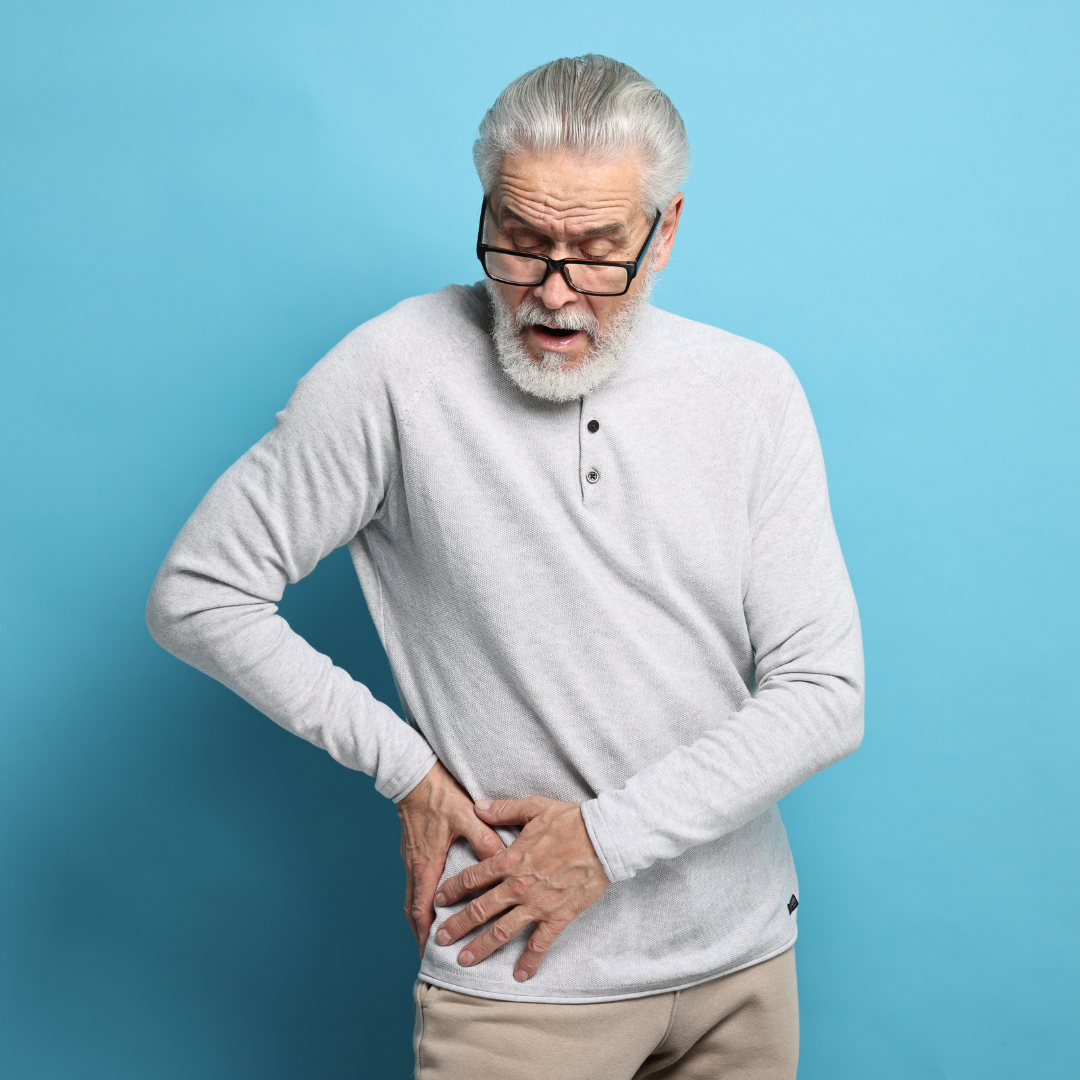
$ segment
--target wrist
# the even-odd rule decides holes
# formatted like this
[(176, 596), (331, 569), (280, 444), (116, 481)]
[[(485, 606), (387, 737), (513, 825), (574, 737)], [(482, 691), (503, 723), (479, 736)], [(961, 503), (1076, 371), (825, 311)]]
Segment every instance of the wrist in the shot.
[(623, 878), (633, 876), (633, 874), (618, 875), (618, 869), (620, 865), (613, 858), (609, 858), (609, 854), (614, 854), (606, 851), (601, 837), (602, 833), (602, 816), (599, 811), (598, 800), (594, 799), (580, 805), (582, 820), (594, 853), (608, 880), (612, 884)]
[(408, 792), (397, 803), (398, 808), (408, 810), (422, 803), (427, 801), (429, 792), (436, 780), (438, 771), (441, 767), (441, 763), (437, 759), (432, 766)]

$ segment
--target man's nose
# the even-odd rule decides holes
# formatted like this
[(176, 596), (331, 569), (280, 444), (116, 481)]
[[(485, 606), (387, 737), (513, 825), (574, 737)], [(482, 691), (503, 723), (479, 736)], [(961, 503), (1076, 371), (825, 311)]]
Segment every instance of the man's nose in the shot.
[(553, 270), (548, 275), (545, 281), (535, 288), (534, 294), (548, 309), (553, 311), (575, 301), (579, 295), (570, 289), (561, 273)]

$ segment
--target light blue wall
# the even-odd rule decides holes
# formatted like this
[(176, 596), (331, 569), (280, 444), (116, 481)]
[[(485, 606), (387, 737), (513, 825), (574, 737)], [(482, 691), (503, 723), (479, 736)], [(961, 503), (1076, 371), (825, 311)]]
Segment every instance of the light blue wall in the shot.
[[(787, 355), (809, 391), (827, 456), (836, 518), (863, 612), (868, 660), (868, 733), (864, 748), (784, 801), (803, 888), (800, 949), (805, 1080), (1075, 1078), (1079, 1067), (1077, 899), (1078, 324), (1079, 8), (1067, 3), (551, 3), (543, 5), (324, 2), (8, 3), (0, 9), (0, 213), (2, 657), (0, 776), (0, 1074), (13, 1080), (276, 1080), (406, 1076), (413, 954), (402, 914), (395, 813), (369, 786), (155, 647), (142, 624), (145, 593), (170, 540), (213, 479), (266, 430), (299, 376), (349, 329), (403, 297), (478, 276), (471, 249), (479, 200), (469, 149), (481, 113), (509, 78), (552, 56), (602, 50), (632, 63), (667, 90), (687, 119), (695, 165), (675, 259), (657, 295), (661, 306), (765, 342)], [(393, 686), (341, 552), (285, 598), (296, 627), (390, 700)]]

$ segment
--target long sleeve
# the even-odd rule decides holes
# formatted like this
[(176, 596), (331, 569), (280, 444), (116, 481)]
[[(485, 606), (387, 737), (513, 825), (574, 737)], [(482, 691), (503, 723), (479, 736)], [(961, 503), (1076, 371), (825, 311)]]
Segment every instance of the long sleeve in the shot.
[(755, 655), (757, 691), (689, 745), (681, 746), (633, 776), (621, 789), (605, 791), (582, 806), (587, 828), (611, 880), (625, 880), (659, 859), (672, 859), (692, 847), (717, 839), (754, 818), (810, 776), (854, 751), (862, 738), (863, 684), (861, 636), (856, 605), (833, 525), (820, 446), (806, 398), (796, 382), (789, 397), (753, 520), (749, 576), (743, 604), (746, 624)]
[(422, 736), (297, 634), (276, 611), (286, 585), (304, 577), (331, 551), (348, 542), (379, 512), (398, 461), (390, 403), (377, 381), (358, 378), (355, 360), (339, 347), (303, 379), (273, 429), (218, 480), (177, 537), (154, 583), (147, 609), (147, 622), (156, 640), (172, 653), (225, 684), (279, 724), (325, 750), (343, 764), (374, 776), (378, 791), (396, 801), (405, 796), (435, 763), (436, 757)]

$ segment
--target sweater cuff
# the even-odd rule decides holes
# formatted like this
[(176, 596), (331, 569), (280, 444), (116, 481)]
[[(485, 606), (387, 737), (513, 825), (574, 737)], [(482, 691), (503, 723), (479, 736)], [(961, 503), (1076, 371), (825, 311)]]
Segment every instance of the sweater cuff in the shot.
[(394, 794), (387, 795), (394, 803), (398, 803), (414, 790), (438, 761), (437, 756), (429, 749), (426, 758), (420, 767), (409, 775), (408, 781)]
[(581, 804), (582, 817), (595, 851), (609, 880), (613, 883), (631, 878), (635, 875), (635, 871), (626, 867), (622, 860), (610, 826), (606, 821), (597, 798)]
[(406, 797), (423, 779), (438, 761), (437, 756), (421, 734), (405, 722), (385, 704), (384, 707), (393, 718), (392, 737), (388, 745), (380, 746), (379, 763), (375, 772), (375, 789), (396, 804)]

